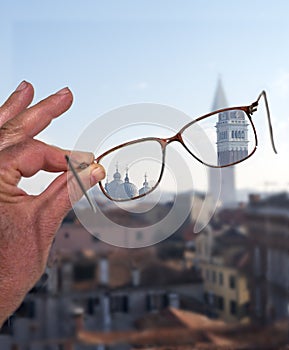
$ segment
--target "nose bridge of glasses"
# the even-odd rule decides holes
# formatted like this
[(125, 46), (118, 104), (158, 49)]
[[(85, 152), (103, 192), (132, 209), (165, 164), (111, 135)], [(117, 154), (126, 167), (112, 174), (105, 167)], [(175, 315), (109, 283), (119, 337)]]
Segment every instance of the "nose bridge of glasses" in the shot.
[(183, 143), (182, 137), (180, 132), (178, 132), (178, 133), (172, 136), (172, 137), (161, 139), (162, 145), (164, 147), (165, 147), (172, 142), (176, 141), (182, 143)]

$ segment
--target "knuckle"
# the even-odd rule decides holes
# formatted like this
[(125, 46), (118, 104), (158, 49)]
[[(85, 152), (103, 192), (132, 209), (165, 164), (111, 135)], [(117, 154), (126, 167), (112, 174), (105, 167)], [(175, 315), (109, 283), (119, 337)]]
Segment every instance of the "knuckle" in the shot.
[(0, 128), (0, 151), (6, 148), (19, 143), (23, 141), (26, 138), (24, 134), (23, 129), (21, 125), (10, 122), (9, 122), (5, 124)]

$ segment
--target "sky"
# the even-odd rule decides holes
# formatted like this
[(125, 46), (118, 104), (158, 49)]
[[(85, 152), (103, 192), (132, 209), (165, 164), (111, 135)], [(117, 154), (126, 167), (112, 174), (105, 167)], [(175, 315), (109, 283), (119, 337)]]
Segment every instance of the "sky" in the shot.
[[(287, 190), (289, 186), (289, 139), (288, 135), (289, 125), (288, 103), (289, 99), (289, 23), (288, 19), (289, 2), (285, 0), (270, 1), (244, 0), (240, 1), (214, 0), (116, 0), (112, 1), (84, 0), (51, 0), (47, 2), (13, 0), (0, 3), (0, 101), (4, 100), (23, 79), (31, 82), (36, 90), (34, 103), (65, 86), (69, 86), (74, 93), (74, 103), (71, 109), (38, 137), (47, 142), (66, 148), (73, 148), (82, 131), (92, 122), (107, 112), (124, 105), (147, 102), (171, 106), (194, 118), (211, 111), (217, 80), (221, 77), (229, 106), (250, 104), (256, 99), (261, 90), (265, 89), (268, 95), (278, 156), (270, 148), (269, 135), (265, 115), (256, 121), (259, 145), (256, 154), (247, 161), (236, 167), (236, 180), (238, 189), (252, 188), (257, 191), (268, 191)], [(43, 174), (31, 181), (24, 182), (24, 187), (32, 192), (42, 190), (48, 178)]]

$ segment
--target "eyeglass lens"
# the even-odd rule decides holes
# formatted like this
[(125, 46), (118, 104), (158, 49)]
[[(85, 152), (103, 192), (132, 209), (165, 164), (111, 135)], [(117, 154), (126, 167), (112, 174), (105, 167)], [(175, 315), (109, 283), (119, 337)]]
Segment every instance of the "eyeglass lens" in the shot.
[[(210, 166), (227, 166), (239, 162), (243, 160), (254, 151), (256, 145), (254, 129), (250, 120), (245, 112), (239, 109), (233, 109), (214, 114), (207, 118), (202, 119), (188, 126), (182, 133), (183, 141), (188, 151), (196, 156), (202, 162)], [(211, 144), (211, 148), (207, 147), (208, 139)], [(206, 137), (203, 136), (205, 132)]]
[(163, 156), (161, 144), (157, 141), (153, 140), (144, 141), (127, 145), (111, 152), (102, 158), (99, 163), (105, 167), (107, 174), (107, 179), (101, 183), (105, 192), (112, 200), (125, 200), (134, 198), (151, 191), (157, 183), (161, 175), (163, 160)]

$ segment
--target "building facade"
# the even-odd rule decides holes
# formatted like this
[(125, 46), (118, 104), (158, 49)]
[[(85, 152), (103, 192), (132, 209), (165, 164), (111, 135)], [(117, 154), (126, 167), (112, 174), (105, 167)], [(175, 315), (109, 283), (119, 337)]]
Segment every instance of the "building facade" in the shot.
[(198, 249), (206, 246), (207, 251), (200, 263), (204, 284), (204, 299), (207, 309), (207, 314), (212, 317), (219, 318), (227, 322), (249, 322), (249, 306), (250, 298), (247, 279), (242, 267), (247, 263), (247, 256), (246, 245), (247, 240), (246, 235), (235, 228), (229, 228), (220, 232), (208, 241), (204, 238), (201, 245), (198, 245)]
[(248, 232), (250, 241), (249, 249), (251, 260), (251, 268), (248, 273), (251, 303), (251, 314), (255, 322), (263, 324), (271, 323), (277, 320), (288, 318), (289, 294), (289, 199), (288, 194), (284, 193), (262, 199), (258, 196), (251, 196), (250, 205), (247, 211)]

